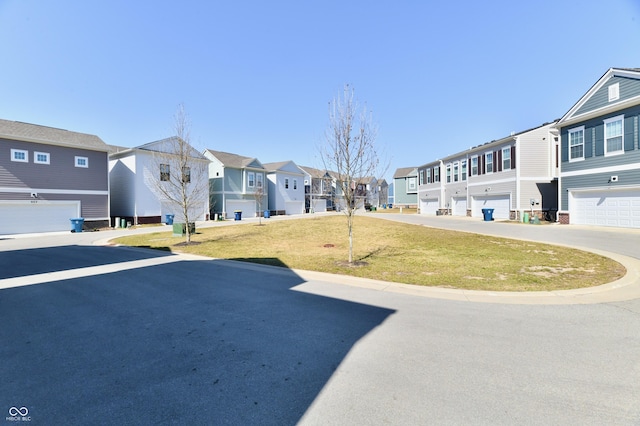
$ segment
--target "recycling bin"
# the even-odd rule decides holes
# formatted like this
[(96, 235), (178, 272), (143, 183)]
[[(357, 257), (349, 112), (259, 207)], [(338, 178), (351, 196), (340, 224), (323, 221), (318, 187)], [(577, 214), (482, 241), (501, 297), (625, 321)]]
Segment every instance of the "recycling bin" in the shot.
[(175, 215), (171, 214), (166, 214), (166, 224), (168, 225), (172, 225), (174, 220)]
[(264, 213), (264, 218), (270, 218), (270, 212), (269, 210), (265, 210)]
[(493, 215), (494, 209), (492, 208), (486, 208), (481, 210), (484, 216), (484, 221), (493, 221)]
[(79, 232), (77, 233), (82, 232), (83, 228), (84, 218), (72, 218), (74, 219), (70, 219), (72, 228), (71, 227), (71, 231), (72, 233)]
[(236, 221), (240, 221), (241, 220), (242, 212), (241, 210), (235, 210), (234, 213), (235, 219)]

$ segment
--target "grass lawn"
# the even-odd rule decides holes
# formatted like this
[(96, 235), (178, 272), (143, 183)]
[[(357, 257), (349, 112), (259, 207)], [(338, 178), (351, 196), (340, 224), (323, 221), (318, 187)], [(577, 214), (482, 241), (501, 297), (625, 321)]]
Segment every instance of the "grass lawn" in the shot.
[(377, 279), (425, 286), (498, 291), (533, 291), (571, 289), (594, 286), (614, 281), (625, 274), (625, 268), (617, 262), (601, 256), (569, 248), (391, 222), (373, 217), (356, 216), (354, 230), (354, 257), (360, 266), (346, 265), (348, 246), (346, 220), (344, 216), (327, 216), (296, 220), (276, 221), (262, 220), (263, 226), (252, 223), (198, 229), (192, 240), (195, 244), (184, 246), (182, 237), (173, 237), (171, 232), (154, 233), (120, 238), (115, 241), (119, 244), (197, 254), (212, 257)]

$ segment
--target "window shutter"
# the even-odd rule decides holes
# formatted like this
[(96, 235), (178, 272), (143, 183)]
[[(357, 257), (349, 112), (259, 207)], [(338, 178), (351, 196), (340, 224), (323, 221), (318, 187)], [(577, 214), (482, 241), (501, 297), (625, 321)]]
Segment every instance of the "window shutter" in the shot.
[(479, 174), (484, 174), (486, 173), (485, 168), (486, 161), (484, 153), (481, 157), (481, 170)]
[(515, 145), (511, 147), (511, 152), (510, 150), (511, 156), (511, 169), (515, 169), (516, 167), (516, 157), (515, 153), (516, 147)]
[[(604, 124), (600, 124), (595, 129), (595, 156), (604, 156)], [(585, 157), (590, 156), (591, 150), (587, 150), (585, 145)]]
[(568, 138), (569, 139), (568, 133), (565, 129), (562, 133), (560, 140), (560, 145), (561, 161), (564, 162), (568, 162), (569, 160)]
[[(590, 129), (585, 129), (584, 134), (584, 157), (587, 158), (592, 157), (593, 151), (593, 145), (595, 137), (594, 136), (595, 133), (594, 128), (588, 128)], [(600, 155), (604, 155), (603, 151)], [(602, 142), (602, 147), (604, 146)]]
[(500, 172), (501, 170), (502, 172), (502, 150), (498, 150), (496, 153), (495, 158), (497, 158), (497, 164), (496, 171)]
[(624, 150), (629, 151), (634, 150), (635, 143), (634, 136), (635, 132), (634, 131), (634, 124), (636, 117), (625, 117), (624, 122)]

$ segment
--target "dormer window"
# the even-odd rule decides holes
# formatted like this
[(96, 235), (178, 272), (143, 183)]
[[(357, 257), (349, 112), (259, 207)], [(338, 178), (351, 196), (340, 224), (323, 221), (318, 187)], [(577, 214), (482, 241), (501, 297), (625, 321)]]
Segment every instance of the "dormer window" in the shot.
[(611, 84), (608, 88), (608, 101), (611, 102), (619, 99), (619, 83)]

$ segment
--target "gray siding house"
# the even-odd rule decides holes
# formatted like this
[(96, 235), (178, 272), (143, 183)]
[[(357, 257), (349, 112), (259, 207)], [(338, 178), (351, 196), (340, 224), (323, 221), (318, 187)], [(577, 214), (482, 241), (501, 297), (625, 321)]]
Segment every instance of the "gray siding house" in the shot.
[(305, 166), (299, 166), (299, 168), (304, 174), (305, 208), (305, 212), (324, 212), (335, 209), (333, 201), (335, 191), (332, 185), (332, 177), (327, 171)]
[(108, 147), (98, 136), (14, 121), (0, 120), (0, 218), (0, 234), (60, 231), (70, 231), (72, 218), (84, 218), (84, 228), (96, 228), (109, 226)]
[(415, 167), (407, 167), (403, 168), (398, 168), (393, 175), (394, 193), (394, 197), (393, 204), (397, 206), (412, 207), (417, 207), (418, 203), (418, 169)]
[(430, 162), (418, 168), (418, 193), (420, 214), (429, 215), (449, 215), (483, 217), (482, 208), (494, 208), (493, 218), (519, 220), (525, 213), (542, 218), (546, 217), (554, 220), (557, 209), (558, 143), (553, 123), (546, 123), (541, 126), (480, 145), (444, 158)]
[(561, 140), (561, 165), (559, 199), (560, 210), (559, 219), (561, 223), (636, 228), (640, 228), (640, 157), (639, 134), (640, 104), (640, 69), (610, 68), (556, 124)]
[(210, 195), (210, 212), (212, 219), (217, 215), (227, 218), (234, 218), (234, 211), (242, 211), (243, 217), (254, 217), (261, 210), (266, 210), (268, 206), (268, 188), (266, 178), (266, 170), (260, 162), (255, 158), (219, 151), (207, 149), (203, 152), (205, 157), (210, 160), (209, 169)]

